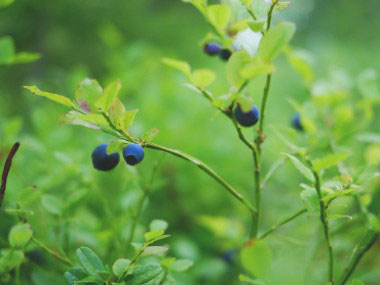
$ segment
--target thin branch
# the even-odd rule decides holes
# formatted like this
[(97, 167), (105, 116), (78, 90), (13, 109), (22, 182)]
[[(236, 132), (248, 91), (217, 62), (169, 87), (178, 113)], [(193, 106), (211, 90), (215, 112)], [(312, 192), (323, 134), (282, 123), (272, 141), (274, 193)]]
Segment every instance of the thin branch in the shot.
[(378, 238), (380, 234), (379, 232), (376, 232), (372, 230), (368, 230), (357, 246), (355, 248), (353, 251), (352, 256), (347, 266), (344, 270), (342, 275), (339, 281), (338, 282), (339, 285), (344, 285), (348, 280), (353, 273), (361, 259), (362, 259), (364, 255), (374, 244)]
[(328, 221), (326, 208), (327, 208), (322, 198), (320, 177), (317, 172), (313, 171), (313, 173), (315, 180), (315, 186), (317, 193), (319, 201), (320, 211), (320, 219), (323, 226), (324, 233), (326, 245), (327, 246), (329, 259), (328, 260), (328, 272), (329, 280), (332, 285), (334, 285), (334, 266), (333, 251), (330, 239), (329, 229), (329, 225)]
[(34, 242), (46, 252), (55, 257), (55, 258), (68, 265), (73, 265), (73, 262), (68, 258), (61, 255), (57, 252), (49, 248), (41, 242), (34, 237), (32, 237), (32, 241)]
[(147, 148), (153, 149), (165, 152), (183, 159), (190, 162), (198, 167), (211, 177), (221, 185), (237, 199), (248, 208), (251, 213), (255, 213), (256, 209), (252, 205), (243, 195), (236, 190), (221, 177), (211, 168), (207, 165), (201, 161), (183, 152), (165, 147), (160, 145), (151, 143), (148, 143), (144, 145)]
[(16, 142), (11, 149), (6, 160), (3, 171), (2, 175), (2, 179), (0, 189), (0, 208), (2, 204), (5, 196), (5, 195), (7, 180), (12, 163), (13, 158), (18, 150), (20, 146), (20, 142)]
[(307, 212), (307, 210), (306, 208), (302, 208), (302, 209), (297, 211), (297, 212), (290, 216), (277, 223), (272, 226), (257, 238), (262, 239), (263, 239), (282, 226), (286, 224), (295, 219), (306, 212)]

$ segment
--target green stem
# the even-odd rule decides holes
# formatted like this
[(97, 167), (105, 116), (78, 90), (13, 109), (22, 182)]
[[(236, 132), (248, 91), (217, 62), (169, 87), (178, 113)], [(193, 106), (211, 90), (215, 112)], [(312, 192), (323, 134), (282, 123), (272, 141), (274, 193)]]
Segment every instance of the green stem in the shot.
[(308, 211), (307, 210), (306, 208), (303, 208), (301, 209), (292, 215), (282, 220), (276, 224), (272, 226), (262, 234), (259, 237), (259, 239), (263, 239), (282, 226), (286, 224), (295, 219), (304, 213)]
[(165, 152), (185, 160), (195, 165), (216, 181), (222, 186), (231, 194), (243, 204), (247, 207), (252, 214), (256, 212), (256, 210), (251, 204), (248, 199), (247, 199), (240, 193), (236, 190), (222, 178), (211, 168), (207, 165), (201, 161), (183, 152), (165, 147), (157, 144), (151, 143), (146, 143), (145, 146), (147, 148), (153, 149)]
[(320, 177), (317, 172), (313, 171), (313, 173), (315, 180), (315, 186), (317, 193), (319, 201), (320, 211), (320, 219), (323, 226), (324, 233), (326, 245), (327, 246), (329, 259), (328, 260), (328, 274), (331, 285), (334, 285), (334, 268), (333, 250), (330, 239), (329, 229), (329, 225), (327, 215), (327, 208), (322, 198)]
[(362, 259), (365, 253), (371, 248), (378, 238), (380, 234), (380, 233), (376, 232), (372, 230), (368, 230), (357, 246), (355, 248), (353, 251), (352, 256), (347, 266), (344, 270), (342, 275), (339, 281), (338, 280), (338, 285), (344, 285), (348, 280), (353, 273), (361, 259)]
[(32, 236), (32, 241), (34, 242), (46, 252), (55, 257), (55, 258), (68, 265), (73, 265), (73, 263), (69, 258), (62, 256), (57, 252), (49, 248), (41, 242), (35, 238), (33, 237)]

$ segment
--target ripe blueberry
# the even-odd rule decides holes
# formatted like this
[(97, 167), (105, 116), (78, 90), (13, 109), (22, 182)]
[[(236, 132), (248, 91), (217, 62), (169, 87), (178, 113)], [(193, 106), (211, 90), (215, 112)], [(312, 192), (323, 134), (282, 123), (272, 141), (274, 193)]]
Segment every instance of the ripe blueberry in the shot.
[(132, 166), (137, 164), (143, 160), (144, 156), (144, 150), (142, 146), (138, 144), (130, 144), (126, 146), (123, 151), (123, 156), (127, 164)]
[(106, 153), (107, 145), (108, 144), (102, 144), (98, 146), (97, 146), (92, 153), (92, 162), (95, 169), (102, 171), (107, 171), (111, 170), (116, 167), (119, 162), (120, 158), (120, 157), (119, 153), (114, 153), (109, 155)]
[(228, 49), (222, 49), (220, 52), (220, 56), (223, 60), (227, 61), (230, 57), (232, 54), (232, 52)]
[(292, 126), (297, 130), (302, 131), (304, 130), (301, 122), (301, 118), (299, 113), (295, 113), (292, 118)]
[(205, 53), (211, 56), (214, 56), (220, 53), (221, 49), (219, 45), (211, 43), (210, 44), (206, 44), (204, 45), (204, 49)]
[(237, 106), (235, 110), (235, 117), (239, 124), (245, 127), (249, 127), (255, 125), (259, 120), (260, 116), (259, 111), (256, 105), (253, 105), (252, 109), (251, 110), (247, 112), (243, 112), (243, 111), (238, 103)]

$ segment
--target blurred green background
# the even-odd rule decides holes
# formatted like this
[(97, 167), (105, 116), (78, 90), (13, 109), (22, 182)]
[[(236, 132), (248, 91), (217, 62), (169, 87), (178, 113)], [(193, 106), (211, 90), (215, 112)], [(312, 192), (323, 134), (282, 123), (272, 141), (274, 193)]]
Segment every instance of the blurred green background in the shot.
[[(156, 127), (161, 131), (155, 141), (161, 144), (180, 149), (207, 162), (241, 192), (252, 197), (253, 175), (250, 155), (238, 139), (232, 126), (202, 98), (184, 86), (185, 78), (161, 64), (160, 57), (171, 57), (186, 60), (195, 68), (208, 67), (217, 71), (218, 79), (211, 89), (217, 94), (226, 93), (225, 62), (204, 55), (200, 41), (209, 29), (201, 15), (191, 6), (176, 0), (92, 0), (40, 1), (16, 0), (13, 5), (0, 10), (0, 36), (11, 36), (18, 51), (40, 52), (42, 58), (30, 64), (0, 66), (0, 161), (2, 165), (12, 142), (21, 141), (21, 149), (15, 160), (6, 196), (5, 207), (12, 208), (20, 192), (36, 191), (59, 198), (64, 205), (63, 215), (55, 215), (47, 210), (38, 198), (29, 203), (35, 214), (29, 218), (36, 235), (50, 245), (61, 244), (70, 254), (81, 245), (91, 246), (109, 264), (119, 257), (130, 226), (128, 207), (135, 205), (139, 191), (136, 180), (147, 181), (160, 154), (147, 149), (145, 161), (133, 170), (123, 165), (110, 173), (100, 173), (92, 169), (90, 157), (93, 147), (112, 140), (108, 135), (58, 123), (64, 108), (22, 90), (22, 85), (38, 85), (41, 89), (73, 97), (76, 86), (85, 77), (95, 78), (104, 86), (118, 78), (122, 80), (121, 98), (128, 109), (140, 109), (132, 131), (139, 135), (145, 130)], [(144, 210), (139, 232), (155, 217), (169, 221), (171, 255), (192, 259), (196, 262), (191, 270), (176, 277), (178, 284), (238, 284), (237, 276), (240, 271), (238, 255), (231, 263), (222, 258), (225, 251), (238, 250), (248, 236), (249, 219), (247, 212), (215, 183), (192, 165), (167, 155), (160, 166), (150, 199)], [(348, 74), (347, 85), (354, 85), (362, 69), (380, 66), (379, 0), (353, 1), (307, 1), (295, 0), (290, 8), (275, 17), (274, 22), (284, 19), (297, 23), (297, 31), (292, 45), (309, 51), (314, 56), (313, 66), (317, 79), (335, 78), (343, 69)], [(320, 239), (322, 235), (318, 219), (304, 216), (268, 239), (274, 252), (273, 284), (321, 284), (325, 273), (325, 251)], [(293, 110), (286, 98), (303, 103), (310, 95), (300, 77), (290, 69), (289, 65), (282, 56), (277, 62), (278, 70), (274, 76), (269, 102), (267, 123), (282, 128), (288, 127)], [(278, 171), (265, 190), (262, 227), (266, 228), (285, 215), (303, 206), (299, 197), (301, 177), (288, 163)], [(63, 284), (62, 267), (38, 250), (33, 261), (21, 272), (23, 280), (29, 280), (27, 284)], [(380, 284), (378, 245), (364, 259), (356, 274), (370, 284)], [(288, 149), (268, 128), (268, 135), (263, 158), (266, 171)], [(349, 238), (333, 237), (337, 260), (347, 260), (350, 249), (362, 234), (348, 229)], [(18, 218), (1, 212), (0, 217), (0, 246), (5, 246), (10, 228)], [(201, 216), (225, 219), (229, 229), (218, 234), (202, 223)], [(260, 79), (251, 87), (254, 100), (259, 102), (263, 83)], [(371, 126), (372, 132), (380, 132), (380, 122), (378, 114)], [(357, 156), (364, 150), (358, 147)], [(337, 263), (338, 270), (344, 265)]]

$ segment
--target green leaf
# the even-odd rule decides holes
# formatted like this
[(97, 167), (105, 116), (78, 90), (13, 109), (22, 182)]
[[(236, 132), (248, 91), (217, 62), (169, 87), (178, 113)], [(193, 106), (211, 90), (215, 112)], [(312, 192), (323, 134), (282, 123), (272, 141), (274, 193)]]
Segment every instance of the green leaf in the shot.
[(311, 170), (306, 166), (297, 158), (295, 156), (288, 154), (284, 154), (289, 157), (292, 163), (299, 172), (307, 179), (312, 182), (314, 182), (314, 176)]
[(121, 82), (122, 81), (118, 80), (114, 82), (113, 82), (106, 87), (104, 91), (102, 96), (97, 99), (95, 103), (95, 106), (105, 111), (107, 111), (111, 105), (113, 101), (118, 95), (120, 91), (121, 87)]
[(264, 19), (259, 19), (252, 21), (248, 22), (248, 25), (251, 30), (255, 32), (261, 32), (266, 22), (266, 20)]
[[(0, 0), (0, 8), (2, 8), (10, 5), (15, 1), (13, 0)], [(1, 55), (1, 51), (0, 53)]]
[(58, 198), (52, 195), (48, 194), (44, 194), (41, 198), (41, 202), (43, 206), (49, 213), (57, 215), (61, 215), (63, 211), (63, 201)]
[(265, 285), (266, 283), (262, 280), (254, 280), (247, 276), (245, 275), (241, 274), (239, 275), (239, 279), (242, 283), (243, 282), (254, 285)]
[(184, 259), (179, 259), (175, 261), (170, 265), (169, 270), (177, 272), (182, 272), (188, 270), (192, 265), (193, 267), (194, 262), (192, 260)]
[(285, 48), (285, 53), (289, 62), (295, 71), (302, 77), (306, 84), (306, 85), (310, 86), (313, 83), (314, 79), (314, 73), (310, 65), (309, 61), (311, 60), (307, 57), (309, 57), (305, 52), (301, 51), (295, 51), (289, 48)]
[(152, 129), (143, 134), (142, 138), (141, 138), (143, 142), (151, 142), (159, 132), (159, 129), (155, 128)]
[(126, 145), (127, 144), (123, 141), (119, 140), (114, 140), (116, 141), (113, 141), (109, 144), (107, 146), (106, 153), (109, 155), (114, 153), (118, 153), (123, 151), (123, 149)]
[(13, 227), (12, 228), (9, 234), (9, 242), (12, 247), (18, 248), (22, 248), (29, 242), (32, 237), (33, 234), (31, 226), (28, 224), (20, 224)]
[(90, 275), (98, 279), (101, 279), (99, 273), (99, 272), (103, 272), (105, 269), (102, 262), (98, 256), (89, 248), (85, 247), (79, 247), (76, 252), (78, 260), (81, 265), (86, 272)]
[(329, 168), (336, 165), (340, 162), (344, 160), (348, 157), (348, 153), (344, 152), (343, 153), (331, 154), (319, 159), (316, 159), (313, 163), (313, 167), (316, 172), (319, 172), (320, 170)]
[(129, 259), (125, 259), (121, 258), (117, 260), (116, 260), (112, 267), (112, 269), (115, 275), (118, 277), (122, 276), (123, 273), (127, 270), (130, 265), (131, 261)]
[(139, 110), (137, 109), (133, 110), (124, 112), (120, 118), (116, 121), (116, 126), (120, 129), (121, 129), (125, 132), (129, 131), (128, 130), (132, 125), (137, 114)]
[(240, 76), (245, 79), (252, 79), (260, 75), (265, 74), (269, 74), (274, 73), (275, 69), (274, 65), (262, 62), (258, 57), (255, 57), (252, 61), (252, 62), (246, 65), (242, 68), (240, 70)]
[(96, 278), (93, 277), (93, 276), (90, 276), (86, 277), (80, 280), (74, 282), (76, 283), (73, 284), (85, 284), (96, 285), (100, 283), (98, 282), (97, 282)]
[(191, 69), (190, 65), (186, 62), (168, 58), (162, 58), (162, 62), (166, 65), (173, 68), (178, 70), (181, 72), (191, 81)]
[(35, 61), (41, 58), (41, 56), (39, 53), (23, 52), (19, 52), (21, 53), (17, 53), (13, 56), (11, 64), (15, 64), (30, 63)]
[(246, 244), (241, 253), (241, 260), (244, 268), (250, 273), (256, 277), (262, 279), (266, 280), (270, 277), (272, 262), (272, 252), (270, 247), (262, 240), (249, 240)]
[(0, 273), (9, 271), (21, 265), (24, 259), (24, 255), (23, 251), (19, 250), (9, 249), (2, 249), (1, 251), (0, 264)]
[(135, 269), (134, 273), (128, 276), (125, 280), (125, 282), (126, 280), (128, 285), (138, 285), (145, 284), (157, 277), (162, 271), (162, 270), (161, 266), (153, 264), (148, 264)]
[(72, 101), (68, 98), (64, 96), (52, 93), (46, 92), (40, 90), (35, 86), (24, 86), (25, 89), (27, 89), (33, 93), (33, 94), (41, 96), (46, 97), (51, 100), (61, 104), (69, 107), (73, 107), (74, 106)]
[(268, 31), (263, 38), (260, 43), (258, 51), (259, 56), (266, 62), (272, 62), (275, 58), (289, 42), (293, 36), (295, 32), (295, 26), (293, 23), (285, 22), (281, 22), (276, 25)]
[(96, 112), (97, 110), (96, 105), (95, 107), (95, 102), (99, 99), (103, 92), (103, 90), (99, 83), (95, 80), (87, 78), (80, 82), (75, 92), (75, 98), (77, 103), (80, 107), (82, 109), (85, 111), (90, 112)]
[(240, 71), (247, 63), (251, 62), (251, 58), (247, 52), (245, 51), (239, 51), (234, 53), (233, 53), (229, 60), (228, 60), (226, 69), (227, 75), (227, 79), (231, 85), (237, 88), (238, 89), (242, 86), (246, 79), (241, 76)]
[(152, 221), (149, 226), (150, 231), (161, 230), (165, 231), (168, 227), (168, 223), (164, 220), (156, 219)]
[(221, 5), (217, 4), (218, 5), (210, 5), (208, 6), (206, 11), (208, 20), (215, 28), (218, 32), (219, 34), (224, 35), (231, 15), (231, 11), (229, 6), (225, 5)]
[(78, 267), (74, 267), (64, 273), (64, 277), (67, 285), (74, 285), (74, 282), (83, 279), (88, 276), (87, 274), (82, 268)]
[(168, 251), (169, 248), (164, 246), (149, 246), (145, 248), (143, 253), (142, 256), (157, 255), (162, 254)]
[(207, 0), (181, 0), (184, 2), (193, 4), (204, 16), (206, 14), (207, 4)]
[(319, 213), (320, 211), (319, 203), (319, 199), (316, 190), (313, 188), (310, 188), (303, 190), (300, 194), (301, 199), (308, 211), (315, 215)]
[(250, 8), (250, 7), (252, 4), (252, 0), (240, 0), (241, 4), (248, 8)]
[[(12, 62), (14, 55), (15, 51), (14, 44), (12, 38), (8, 37), (3, 37), (1, 38), (0, 39), (0, 65), (3, 64), (9, 64)], [(0, 5), (1, 7), (1, 3)]]
[(211, 84), (216, 78), (216, 76), (214, 72), (208, 69), (200, 69), (194, 71), (191, 76), (191, 81), (197, 88), (202, 89), (203, 89)]
[(158, 237), (162, 236), (164, 234), (164, 230), (160, 229), (156, 230), (155, 230), (145, 233), (144, 236), (146, 241), (150, 241), (156, 239)]
[(111, 120), (116, 126), (116, 127), (120, 129), (120, 128), (125, 127), (124, 123), (126, 111), (124, 105), (118, 97), (115, 97), (111, 105), (108, 110), (109, 116)]

